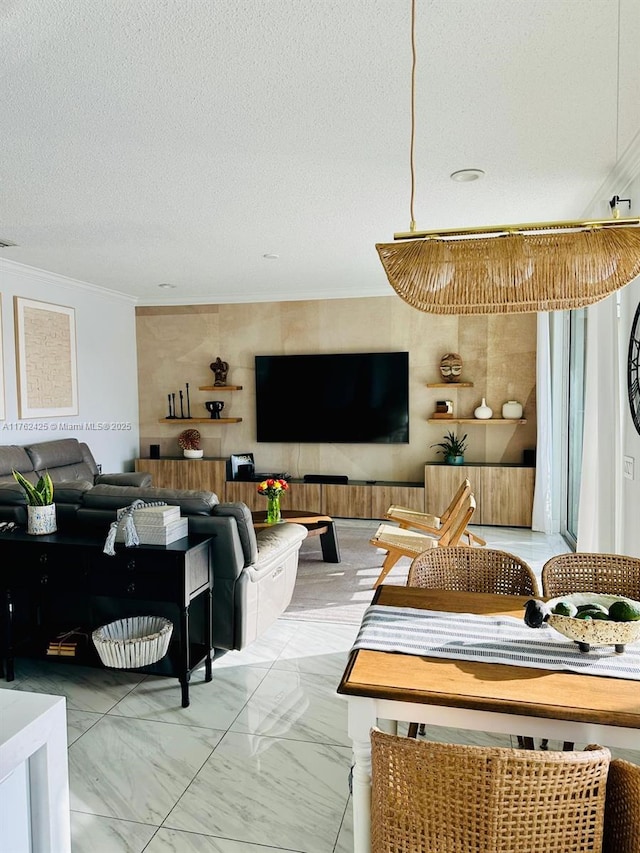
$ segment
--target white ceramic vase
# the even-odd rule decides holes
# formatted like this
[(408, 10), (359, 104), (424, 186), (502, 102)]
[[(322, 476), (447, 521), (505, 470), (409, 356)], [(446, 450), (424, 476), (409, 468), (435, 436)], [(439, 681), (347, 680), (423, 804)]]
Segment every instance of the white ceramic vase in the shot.
[(203, 449), (183, 449), (183, 457), (190, 459), (199, 459), (203, 457)]
[(514, 400), (511, 400), (504, 403), (502, 407), (502, 417), (505, 419), (518, 419), (522, 418), (523, 412), (523, 408), (522, 404)]
[(477, 419), (489, 419), (493, 416), (493, 411), (486, 403), (486, 399), (482, 398), (481, 405), (474, 410), (474, 417)]
[(55, 533), (57, 529), (56, 516), (56, 507), (54, 503), (46, 506), (27, 506), (27, 533), (34, 535), (42, 535)]

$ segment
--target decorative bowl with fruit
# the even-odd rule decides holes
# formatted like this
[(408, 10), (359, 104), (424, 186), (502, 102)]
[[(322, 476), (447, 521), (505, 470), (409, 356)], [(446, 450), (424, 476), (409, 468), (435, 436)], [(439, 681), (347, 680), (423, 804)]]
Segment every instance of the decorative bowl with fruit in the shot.
[(626, 644), (640, 640), (640, 602), (626, 597), (585, 592), (566, 595), (543, 602), (533, 600), (527, 604), (525, 615), (525, 623), (532, 627), (539, 627), (545, 622), (561, 634), (577, 642), (581, 652), (589, 652), (592, 646), (614, 645), (616, 652), (623, 653)]

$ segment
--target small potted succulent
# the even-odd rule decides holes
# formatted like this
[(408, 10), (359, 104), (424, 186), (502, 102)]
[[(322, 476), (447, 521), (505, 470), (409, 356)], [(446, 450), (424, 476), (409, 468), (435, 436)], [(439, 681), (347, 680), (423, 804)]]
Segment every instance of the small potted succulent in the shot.
[(466, 449), (467, 434), (464, 434), (462, 438), (458, 438), (452, 431), (448, 431), (445, 435), (443, 441), (439, 443), (430, 446), (440, 448), (437, 452), (443, 455), (445, 464), (460, 465), (464, 463), (464, 452)]
[(54, 487), (50, 476), (47, 471), (40, 477), (35, 485), (27, 479), (18, 471), (12, 470), (13, 477), (24, 490), (27, 503), (27, 533), (35, 535), (42, 535), (56, 532), (57, 528), (56, 517), (56, 508), (53, 501)]
[(203, 451), (200, 447), (200, 441), (201, 437), (198, 430), (191, 428), (183, 431), (178, 437), (178, 443), (183, 452), (184, 457), (194, 459), (203, 457)]

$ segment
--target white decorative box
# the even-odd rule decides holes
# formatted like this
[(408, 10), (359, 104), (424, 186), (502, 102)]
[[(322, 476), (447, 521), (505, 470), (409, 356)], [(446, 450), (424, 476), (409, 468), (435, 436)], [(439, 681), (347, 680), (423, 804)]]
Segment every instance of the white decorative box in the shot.
[[(135, 525), (140, 544), (163, 545), (169, 544), (188, 535), (188, 518), (179, 518), (165, 525), (136, 523)], [(116, 538), (116, 542), (125, 542), (124, 529), (119, 527)]]
[[(180, 507), (176, 506), (150, 506), (138, 508), (133, 511), (134, 524), (148, 525), (152, 524), (161, 526), (169, 522), (177, 520), (181, 517)], [(117, 515), (118, 520), (126, 511), (126, 508), (118, 510)]]

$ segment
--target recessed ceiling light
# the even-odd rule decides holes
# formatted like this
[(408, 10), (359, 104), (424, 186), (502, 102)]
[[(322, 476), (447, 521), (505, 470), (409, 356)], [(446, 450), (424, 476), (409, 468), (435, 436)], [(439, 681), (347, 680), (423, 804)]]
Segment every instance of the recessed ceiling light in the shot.
[(265, 253), (264, 255), (263, 253), (263, 258), (268, 259), (279, 259), (279, 254), (271, 253)]
[(164, 289), (175, 289), (177, 286), (175, 284), (169, 283), (162, 283), (158, 284), (158, 287)]
[(450, 176), (451, 179), (457, 182), (469, 182), (477, 180), (484, 176), (484, 171), (479, 169), (461, 169), (463, 170), (454, 171)]

